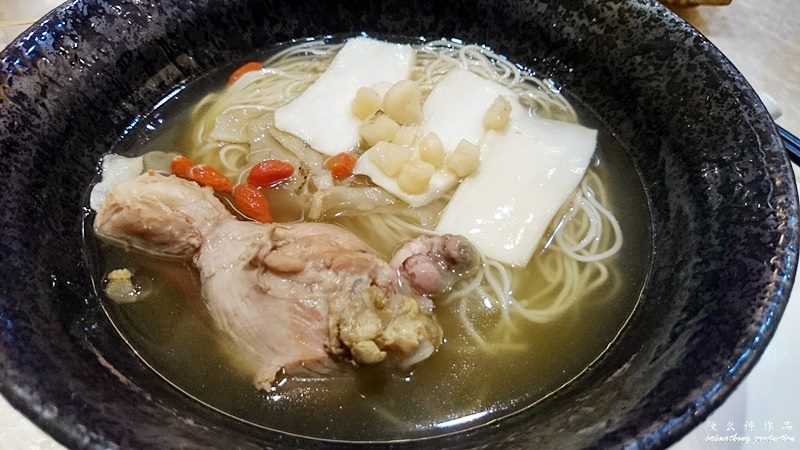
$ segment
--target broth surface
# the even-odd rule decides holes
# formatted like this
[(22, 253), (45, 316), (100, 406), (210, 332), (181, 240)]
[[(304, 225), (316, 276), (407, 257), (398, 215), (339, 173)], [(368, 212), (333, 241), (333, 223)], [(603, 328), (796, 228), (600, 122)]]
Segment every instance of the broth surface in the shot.
[[(595, 169), (607, 189), (611, 211), (618, 217), (625, 241), (620, 252), (607, 263), (616, 273), (606, 284), (554, 322), (542, 324), (518, 321), (528, 349), (498, 349), (488, 354), (476, 350), (469, 337), (460, 331), (456, 308), (439, 307), (435, 312), (444, 330), (445, 341), (434, 356), (414, 367), (410, 374), (371, 368), (346, 368), (340, 376), (323, 380), (288, 378), (270, 392), (256, 390), (250, 377), (236, 369), (234, 343), (216, 328), (201, 298), (198, 275), (189, 262), (168, 261), (99, 242), (98, 267), (92, 268), (98, 287), (107, 272), (123, 267), (131, 270), (152, 291), (143, 302), (119, 305), (99, 294), (108, 316), (135, 352), (168, 382), (202, 403), (252, 424), (299, 435), (325, 439), (377, 441), (431, 437), (479, 425), (535, 403), (578, 376), (609, 347), (630, 316), (638, 300), (650, 265), (651, 231), (647, 201), (638, 176), (620, 144), (600, 120), (571, 99), (578, 110), (581, 123), (599, 130)], [(186, 153), (189, 149), (189, 111), (206, 94), (221, 87), (233, 67), (226, 67), (178, 88), (164, 98), (157, 108), (133, 125), (112, 152), (132, 156), (156, 150)], [(369, 244), (372, 236), (359, 235)]]

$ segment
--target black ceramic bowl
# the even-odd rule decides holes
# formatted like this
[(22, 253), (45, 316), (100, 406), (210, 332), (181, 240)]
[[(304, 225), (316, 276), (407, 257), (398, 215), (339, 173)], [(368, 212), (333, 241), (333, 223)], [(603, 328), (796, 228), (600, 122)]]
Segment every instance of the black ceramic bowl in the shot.
[(176, 84), (290, 38), (362, 31), (406, 36), (451, 37), (483, 43), (554, 78), (600, 116), (623, 144), (639, 173), (650, 203), (654, 240), (652, 268), (637, 311), (614, 347), (589, 373), (534, 408), (472, 431), (407, 445), (429, 447), (578, 447), (636, 445), (661, 448), (677, 440), (724, 400), (756, 362), (774, 332), (789, 295), (797, 259), (796, 194), (790, 168), (769, 117), (753, 91), (732, 65), (697, 32), (654, 1), (629, 2), (600, 0), (439, 2), (404, 0), (334, 2), (318, 1), (131, 1), (75, 0), (51, 13), (0, 54), (0, 195), (1, 199), (0, 390), (9, 401), (66, 446), (86, 448), (193, 448), (322, 447), (328, 445), (247, 426), (204, 408), (175, 391), (144, 366), (116, 334), (98, 305), (81, 251), (82, 196), (94, 175), (97, 160), (131, 123)]

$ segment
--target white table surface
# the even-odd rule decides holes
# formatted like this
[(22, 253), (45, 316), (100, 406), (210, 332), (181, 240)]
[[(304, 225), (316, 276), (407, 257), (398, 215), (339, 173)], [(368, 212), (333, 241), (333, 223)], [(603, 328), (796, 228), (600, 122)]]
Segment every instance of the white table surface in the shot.
[[(729, 399), (704, 423), (672, 447), (673, 450), (718, 449), (800, 449), (800, 320), (800, 288), (794, 290), (776, 334), (756, 367)], [(771, 94), (783, 109), (785, 115), (776, 122), (796, 134), (800, 134), (800, 0), (733, 0), (733, 5), (725, 7), (708, 7), (682, 11), (682, 15), (699, 29), (727, 55), (759, 92)], [(59, 449), (64, 448), (35, 426), (0, 397), (0, 449)], [(59, 0), (0, 0), (0, 49), (25, 29), (28, 24), (59, 3)]]

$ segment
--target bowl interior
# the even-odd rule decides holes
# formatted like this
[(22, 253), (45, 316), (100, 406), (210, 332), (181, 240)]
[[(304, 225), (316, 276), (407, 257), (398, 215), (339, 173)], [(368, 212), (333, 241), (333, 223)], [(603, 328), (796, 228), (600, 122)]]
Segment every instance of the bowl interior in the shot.
[(75, 446), (320, 447), (326, 445), (248, 426), (204, 408), (177, 392), (146, 368), (113, 330), (95, 298), (82, 248), (84, 194), (95, 174), (97, 159), (171, 87), (224, 64), (245, 59), (278, 42), (301, 37), (362, 32), (399, 36), (454, 37), (488, 46), (558, 81), (613, 132), (636, 167), (649, 200), (653, 232), (652, 266), (636, 315), (612, 348), (586, 375), (533, 408), (476, 430), (407, 445), (436, 447), (498, 444), (526, 447), (540, 443), (556, 448), (637, 444), (660, 447), (677, 439), (719, 404), (754, 364), (773, 332), (789, 294), (797, 258), (796, 194), (790, 168), (765, 109), (739, 73), (699, 34), (655, 2), (564, 1), (558, 2), (348, 2), (347, 6), (327, 2), (225, 1), (208, 3), (166, 0), (159, 3), (76, 1), (57, 10), (0, 55), (0, 149), (5, 157), (2, 179), (2, 292), (0, 305), (0, 389), (8, 399), (61, 441)]

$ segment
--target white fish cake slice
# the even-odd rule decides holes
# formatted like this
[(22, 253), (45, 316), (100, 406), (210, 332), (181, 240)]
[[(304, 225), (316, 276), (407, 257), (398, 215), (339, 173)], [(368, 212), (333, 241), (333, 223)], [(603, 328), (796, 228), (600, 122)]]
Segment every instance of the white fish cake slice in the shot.
[(582, 178), (590, 161), (596, 145), (596, 131), (576, 124), (530, 117), (526, 114), (512, 113), (512, 121), (503, 132), (488, 131), (483, 147), (481, 162), (476, 172), (461, 183), (441, 216), (436, 228), (438, 232), (464, 235), (487, 257), (516, 266), (525, 266), (537, 248), (549, 224), (561, 206), (570, 196)]
[(334, 155), (357, 147), (360, 139), (358, 128), (361, 120), (352, 113), (351, 104), (359, 88), (384, 83), (392, 84), (409, 78), (415, 61), (415, 52), (411, 46), (384, 42), (364, 37), (359, 37), (348, 40), (335, 57), (330, 66), (309, 88), (292, 101), (275, 111), (275, 124), (278, 129), (294, 135), (302, 139), (317, 151), (327, 155)]

